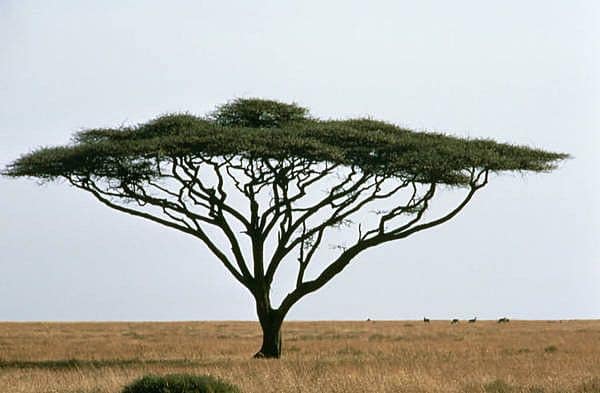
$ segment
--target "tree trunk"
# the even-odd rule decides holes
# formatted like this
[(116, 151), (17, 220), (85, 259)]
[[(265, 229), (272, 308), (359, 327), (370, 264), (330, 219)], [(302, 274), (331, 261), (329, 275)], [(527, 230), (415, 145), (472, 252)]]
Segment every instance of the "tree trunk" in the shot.
[(281, 354), (282, 344), (281, 328), (283, 320), (277, 311), (273, 310), (269, 310), (267, 314), (263, 316), (259, 315), (259, 318), (263, 334), (263, 339), (261, 349), (253, 356), (256, 358), (280, 358)]

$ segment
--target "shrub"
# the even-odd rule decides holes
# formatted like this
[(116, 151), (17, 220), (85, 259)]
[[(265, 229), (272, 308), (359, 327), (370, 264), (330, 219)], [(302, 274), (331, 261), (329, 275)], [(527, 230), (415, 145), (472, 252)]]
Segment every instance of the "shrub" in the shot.
[(148, 375), (141, 378), (128, 385), (123, 389), (122, 393), (240, 393), (239, 388), (223, 381), (210, 376), (204, 375), (199, 376), (184, 374), (172, 374), (163, 376), (153, 375)]
[(559, 350), (558, 349), (555, 345), (551, 345), (546, 347), (545, 346), (544, 351), (547, 353), (553, 353)]

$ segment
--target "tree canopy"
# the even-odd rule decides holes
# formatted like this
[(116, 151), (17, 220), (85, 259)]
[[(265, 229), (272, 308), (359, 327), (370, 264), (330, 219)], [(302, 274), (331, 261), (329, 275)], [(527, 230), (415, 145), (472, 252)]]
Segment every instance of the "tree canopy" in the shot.
[[(188, 114), (168, 114), (137, 126), (102, 129), (90, 129), (78, 132), (68, 146), (42, 148), (20, 157), (4, 170), (4, 175), (34, 177), (49, 181), (64, 178), (73, 186), (88, 192), (106, 206), (187, 233), (202, 241), (235, 278), (252, 293), (263, 332), (263, 344), (257, 356), (279, 357), (281, 352), (280, 327), (290, 308), (306, 295), (323, 287), (358, 255), (368, 249), (393, 240), (398, 240), (448, 221), (461, 212), (476, 192), (487, 184), (490, 172), (517, 171), (545, 172), (551, 170), (569, 155), (487, 140), (458, 138), (438, 133), (417, 132), (373, 119), (321, 120), (310, 116), (308, 110), (297, 105), (259, 99), (237, 99), (221, 106), (207, 116), (199, 117)], [(426, 214), (439, 184), (465, 188), (467, 192), (455, 208), (433, 219)], [(297, 273), (291, 289), (276, 306), (271, 299), (271, 285), (281, 265), (290, 259), (297, 264)], [(339, 253), (333, 257), (317, 253), (330, 231), (341, 227), (351, 234), (352, 243), (338, 247)], [(322, 260), (313, 270), (315, 258)]]
[(148, 179), (158, 176), (155, 164), (172, 158), (197, 154), (212, 156), (238, 155), (252, 159), (281, 159), (296, 157), (316, 162), (326, 162), (349, 166), (354, 165), (365, 172), (404, 178), (413, 178), (424, 183), (432, 182), (455, 185), (467, 185), (470, 177), (463, 172), (475, 168), (493, 171), (528, 171), (541, 172), (553, 169), (559, 160), (566, 158), (566, 154), (549, 152), (524, 146), (516, 146), (484, 139), (464, 139), (437, 133), (416, 132), (388, 123), (369, 119), (325, 120), (310, 118), (307, 110), (296, 105), (257, 99), (239, 99), (219, 107), (211, 116), (199, 117), (188, 114), (168, 114), (137, 126), (106, 129), (90, 129), (77, 133), (71, 145), (59, 147), (46, 147), (23, 156), (8, 166), (4, 174), (10, 176), (31, 176), (49, 180), (68, 175), (91, 175), (111, 179)]

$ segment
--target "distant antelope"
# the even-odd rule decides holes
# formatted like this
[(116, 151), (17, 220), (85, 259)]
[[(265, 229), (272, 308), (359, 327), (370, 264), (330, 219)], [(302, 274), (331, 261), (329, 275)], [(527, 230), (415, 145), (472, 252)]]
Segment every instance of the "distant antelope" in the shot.
[(499, 319), (498, 318), (498, 323), (508, 323), (510, 321), (509, 318), (504, 317)]
[(425, 317), (423, 319), (424, 324), (425, 323), (430, 323), (430, 319)]
[(468, 322), (471, 323), (475, 323), (477, 319), (475, 316), (473, 319), (469, 319)]
[(455, 324), (459, 323), (459, 319), (452, 319), (451, 324)]

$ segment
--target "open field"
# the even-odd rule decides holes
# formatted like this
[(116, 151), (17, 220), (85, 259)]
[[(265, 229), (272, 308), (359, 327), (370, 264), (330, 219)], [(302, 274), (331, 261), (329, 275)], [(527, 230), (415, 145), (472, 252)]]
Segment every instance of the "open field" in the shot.
[(600, 393), (600, 321), (512, 321), (506, 325), (490, 321), (452, 325), (445, 321), (433, 321), (429, 325), (419, 321), (373, 321), (369, 322), (289, 322), (284, 324), (284, 355), (282, 360), (252, 360), (251, 355), (259, 348), (260, 334), (258, 324), (250, 322), (99, 323), (0, 323), (0, 392), (117, 393), (126, 384), (137, 377), (149, 373), (207, 373), (224, 378), (239, 385), (246, 393), (355, 392), (461, 392)]

